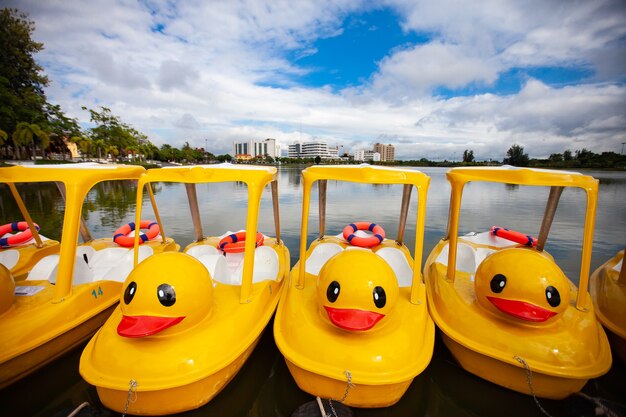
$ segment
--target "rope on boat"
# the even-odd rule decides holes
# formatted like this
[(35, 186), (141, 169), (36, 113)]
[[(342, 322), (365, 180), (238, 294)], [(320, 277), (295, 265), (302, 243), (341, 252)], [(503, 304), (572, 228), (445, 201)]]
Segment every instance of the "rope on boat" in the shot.
[(81, 404), (68, 415), (67, 417), (73, 417), (77, 416), (80, 411), (84, 408), (89, 406), (91, 405), (87, 402), (84, 402)]
[(530, 368), (524, 359), (518, 356), (514, 356), (514, 360), (515, 359), (522, 364), (526, 372), (527, 383), (534, 401), (543, 414), (549, 417), (553, 416), (545, 410), (540, 403), (535, 393), (534, 386), (532, 380), (532, 372)]
[(586, 394), (581, 392), (577, 392), (576, 394), (589, 401), (594, 403), (596, 406), (602, 410), (604, 414), (610, 417), (619, 417), (617, 413), (616, 413), (601, 402), (600, 399), (592, 397)]
[[(137, 393), (136, 389), (137, 385), (138, 385), (136, 380), (132, 379), (131, 379), (129, 383), (129, 388), (127, 396), (126, 402), (123, 413), (122, 412), (122, 417), (125, 417), (128, 409), (129, 405), (137, 400)], [(131, 398), (133, 393), (134, 393), (134, 398)]]
[(330, 417), (330, 415), (326, 413), (326, 411), (323, 405), (321, 398), (318, 396), (317, 395), (316, 400), (322, 417)]
[[(335, 400), (341, 403), (343, 403), (347, 397), (350, 388), (353, 388), (357, 386), (352, 383), (352, 378), (351, 374), (349, 370), (345, 370), (344, 373), (346, 375), (347, 379), (346, 389), (345, 389), (343, 397), (339, 400)], [(338, 416), (338, 415), (332, 404), (333, 399), (329, 399), (329, 404), (332, 412), (331, 416), (339, 417)]]

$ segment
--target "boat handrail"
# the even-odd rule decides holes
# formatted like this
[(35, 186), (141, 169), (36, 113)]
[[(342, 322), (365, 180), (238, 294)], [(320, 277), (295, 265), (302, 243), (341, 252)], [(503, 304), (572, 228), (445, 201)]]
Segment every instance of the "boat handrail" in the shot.
[(16, 187), (14, 183), (7, 183), (11, 193), (24, 219), (27, 223), (30, 231), (35, 242), (36, 247), (39, 248), (43, 247), (43, 243), (39, 233), (21, 197), (18, 192)]
[(303, 197), (299, 272), (296, 288), (303, 289), (304, 285), (309, 213), (310, 205), (310, 197), (313, 184), (318, 182), (320, 222), (320, 238), (325, 232), (326, 202), (326, 185), (328, 180), (362, 183), (387, 184), (400, 184), (404, 185), (399, 229), (397, 242), (400, 246), (402, 243), (410, 199), (410, 192), (413, 187), (417, 188), (418, 196), (418, 207), (417, 212), (413, 272), (411, 291), (411, 302), (415, 304), (419, 303), (418, 296), (419, 285), (423, 280), (421, 269), (427, 193), (431, 178), (419, 171), (386, 167), (372, 166), (368, 164), (362, 164), (357, 166), (343, 165), (339, 166), (329, 165), (318, 165), (309, 167), (302, 171), (303, 183)]
[(66, 204), (63, 222), (62, 237), (59, 250), (59, 260), (57, 278), (52, 303), (62, 303), (67, 297), (71, 296), (74, 266), (83, 203), (88, 192), (99, 182), (115, 180), (137, 180), (145, 170), (142, 166), (86, 164), (79, 164), (35, 166), (16, 166), (0, 168), (0, 181), (8, 184), (13, 183), (58, 182), (63, 183), (66, 193)]
[(462, 194), (465, 183), (475, 181), (494, 182), (499, 183), (536, 186), (547, 186), (551, 188), (540, 232), (538, 245), (542, 251), (558, 204), (558, 200), (564, 187), (572, 187), (581, 188), (585, 191), (587, 199), (583, 236), (580, 272), (576, 308), (580, 310), (585, 310), (590, 272), (591, 255), (598, 191), (598, 180), (590, 176), (581, 174), (576, 172), (503, 166), (501, 167), (459, 167), (448, 170), (446, 176), (452, 187), (451, 193), (448, 226), (446, 238), (449, 244), (447, 279), (452, 282), (455, 280), (458, 228)]
[[(248, 204), (245, 230), (247, 235), (254, 236), (257, 232), (260, 205), (263, 189), (271, 183), (277, 243), (281, 245), (279, 217), (277, 213), (278, 206), (277, 173), (276, 167), (267, 167), (248, 165), (225, 164), (182, 166), (148, 169), (139, 179), (136, 219), (140, 220), (142, 208), (142, 197), (144, 185), (148, 185), (150, 191), (152, 182), (174, 182), (194, 185), (186, 189), (192, 190), (188, 195), (192, 217), (197, 216), (194, 222), (195, 235), (197, 240), (203, 235), (198, 207), (197, 195), (194, 199), (195, 189), (195, 184), (202, 183), (235, 182), (244, 182), (248, 188)], [(255, 239), (247, 239), (245, 244), (240, 303), (247, 303), (251, 301), (255, 247)], [(138, 244), (139, 236), (135, 235), (135, 245), (134, 266), (138, 264)]]

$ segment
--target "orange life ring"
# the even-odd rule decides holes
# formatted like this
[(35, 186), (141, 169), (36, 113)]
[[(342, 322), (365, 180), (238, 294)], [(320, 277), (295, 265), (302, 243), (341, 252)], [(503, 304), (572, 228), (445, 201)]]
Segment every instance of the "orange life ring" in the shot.
[[(373, 247), (383, 242), (385, 238), (385, 230), (379, 225), (374, 223), (364, 222), (355, 222), (346, 226), (343, 231), (343, 237), (352, 245), (367, 248)], [(371, 231), (374, 235), (367, 237), (360, 237), (355, 234), (357, 230), (366, 230)]]
[[(119, 245), (125, 247), (130, 247), (134, 246), (134, 237), (128, 236), (130, 232), (136, 229), (134, 221), (127, 224), (117, 229), (113, 237), (113, 241)], [(142, 220), (140, 223), (140, 229), (147, 229), (147, 233), (141, 233), (140, 236), (139, 245), (154, 238), (159, 234), (160, 230), (158, 223), (154, 221), (146, 220)]]
[[(234, 233), (226, 236), (219, 241), (218, 245), (220, 249), (226, 253), (239, 253), (244, 252), (245, 248), (246, 232), (242, 231), (240, 232)], [(256, 237), (256, 247), (263, 245), (264, 239), (263, 233), (257, 232)]]
[[(20, 244), (26, 242), (32, 238), (32, 233), (26, 221), (21, 221), (19, 222), (14, 222), (10, 223), (0, 226), (0, 236), (13, 232), (18, 232), (13, 235), (5, 238), (0, 238), (0, 247), (8, 247)], [(41, 230), (38, 225), (34, 224), (37, 231)]]
[(520, 232), (512, 230), (498, 226), (494, 226), (489, 230), (493, 235), (527, 246), (535, 247), (537, 243), (537, 239), (530, 235), (526, 235)]

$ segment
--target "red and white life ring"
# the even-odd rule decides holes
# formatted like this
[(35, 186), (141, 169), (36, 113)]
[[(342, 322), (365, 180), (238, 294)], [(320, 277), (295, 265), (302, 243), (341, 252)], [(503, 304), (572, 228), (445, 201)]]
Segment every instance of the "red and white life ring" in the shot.
[(498, 226), (493, 226), (489, 231), (494, 235), (511, 241), (517, 243), (527, 246), (533, 247), (537, 245), (537, 239), (530, 235), (526, 235), (520, 232), (512, 230)]
[[(22, 221), (18, 222), (14, 222), (10, 223), (0, 226), (0, 237), (8, 233), (16, 233), (11, 236), (4, 238), (0, 238), (0, 247), (8, 247), (18, 245), (28, 241), (32, 238), (32, 233), (26, 221)], [(40, 229), (38, 225), (34, 223), (34, 225), (37, 231)]]
[[(230, 234), (221, 239), (218, 244), (219, 249), (220, 249), (226, 253), (239, 253), (244, 252), (245, 248), (246, 232), (242, 231), (236, 233)], [(263, 233), (257, 232), (256, 237), (256, 247), (263, 245), (264, 239)]]
[[(355, 222), (346, 226), (343, 231), (343, 237), (352, 245), (367, 248), (376, 246), (383, 242), (385, 235), (384, 229), (378, 224), (366, 222)], [(366, 237), (361, 237), (356, 235), (356, 230), (366, 230), (371, 231), (373, 235)]]
[[(134, 221), (127, 224), (117, 229), (113, 237), (113, 241), (119, 245), (125, 247), (130, 247), (134, 246), (134, 236), (127, 236), (136, 229)], [(141, 233), (140, 236), (139, 245), (154, 238), (159, 234), (160, 230), (158, 223), (154, 221), (146, 220), (142, 220), (140, 223), (140, 229), (147, 229), (147, 233)]]

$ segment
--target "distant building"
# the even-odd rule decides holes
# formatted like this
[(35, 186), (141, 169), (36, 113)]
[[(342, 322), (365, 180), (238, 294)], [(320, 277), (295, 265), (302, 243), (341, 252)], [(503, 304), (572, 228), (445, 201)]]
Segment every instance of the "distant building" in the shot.
[(301, 158), (314, 158), (318, 156), (322, 158), (329, 158), (328, 148), (328, 144), (324, 141), (316, 140), (302, 143), (301, 154)]
[(389, 144), (387, 145), (379, 143), (375, 143), (373, 151), (376, 152), (380, 154), (381, 161), (394, 161), (395, 159), (395, 150), (393, 145)]
[(309, 142), (296, 143), (289, 145), (288, 152), (288, 156), (291, 158), (314, 158), (318, 156), (323, 159), (338, 159), (339, 147), (330, 147), (329, 149), (327, 142), (320, 140), (307, 141)]
[(235, 159), (245, 160), (257, 157), (261, 157), (270, 156), (274, 158), (280, 157), (280, 146), (276, 141), (276, 139), (268, 138), (262, 141), (256, 141), (252, 140), (247, 142), (235, 142), (234, 147)]
[(295, 144), (288, 145), (288, 157), (291, 158), (300, 158), (301, 152), (301, 144), (299, 143), (293, 143)]
[(380, 153), (372, 151), (373, 150), (359, 150), (354, 152), (354, 160), (357, 161), (374, 161), (376, 162), (381, 161), (381, 157)]

